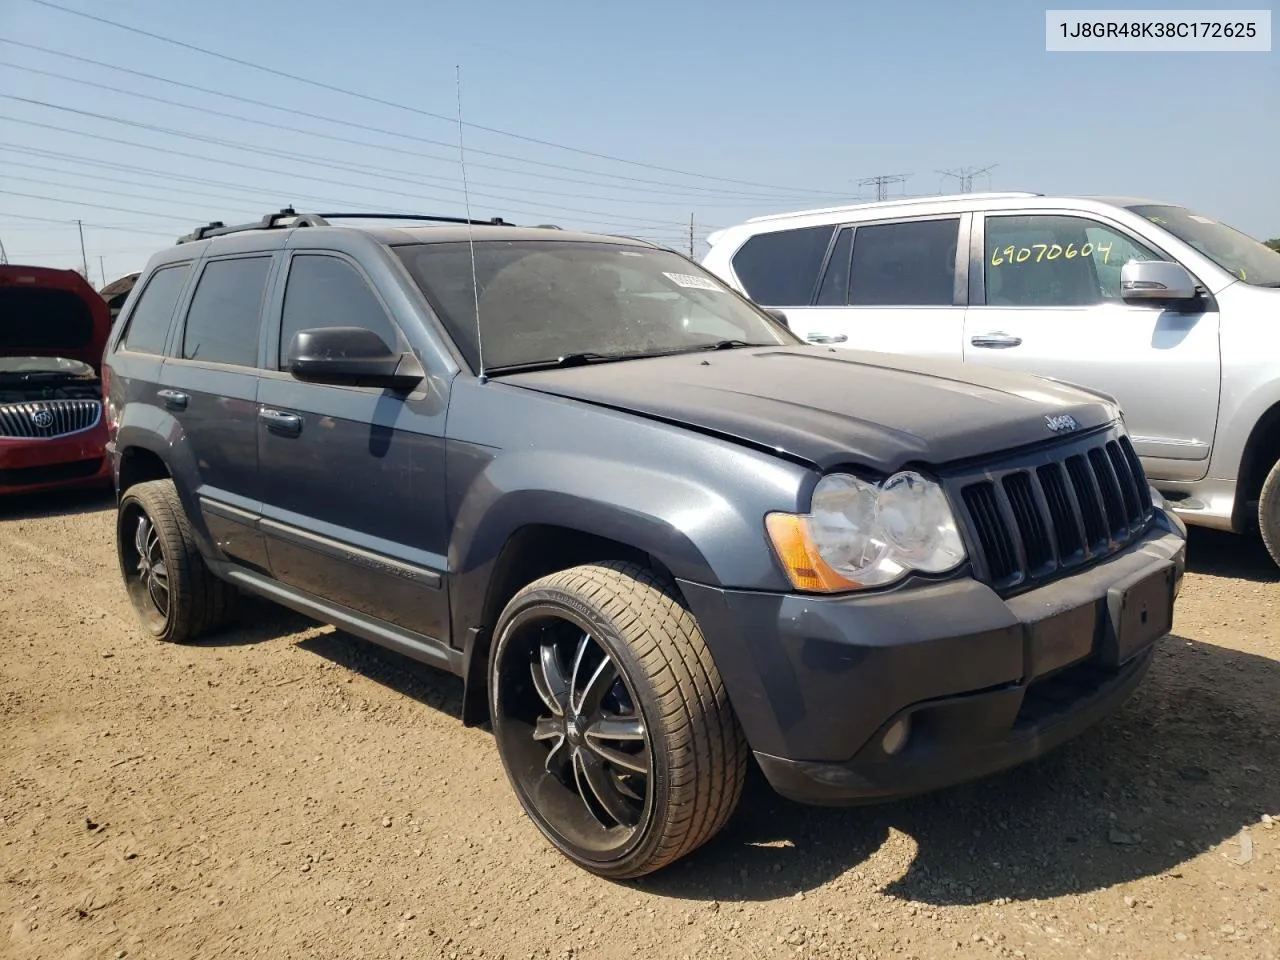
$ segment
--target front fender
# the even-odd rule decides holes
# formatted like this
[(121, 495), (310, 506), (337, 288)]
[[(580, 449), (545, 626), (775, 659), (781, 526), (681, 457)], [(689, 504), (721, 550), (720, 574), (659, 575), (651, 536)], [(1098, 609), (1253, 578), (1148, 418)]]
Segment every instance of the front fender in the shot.
[(761, 491), (745, 476), (732, 497), (724, 486), (694, 479), (667, 468), (614, 460), (599, 455), (531, 450), (508, 451), (492, 459), (468, 484), (467, 493), (457, 509), (449, 555), (458, 623), (479, 624), (493, 565), (506, 543), (521, 529), (531, 524), (556, 526), (612, 540), (653, 556), (677, 578), (717, 586), (737, 585), (770, 591), (788, 588), (764, 536), (763, 515), (768, 511)]

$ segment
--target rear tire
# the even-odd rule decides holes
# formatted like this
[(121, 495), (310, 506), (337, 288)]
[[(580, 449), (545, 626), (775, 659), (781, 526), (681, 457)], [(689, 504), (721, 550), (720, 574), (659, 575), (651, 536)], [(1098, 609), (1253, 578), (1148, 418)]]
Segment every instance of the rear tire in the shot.
[(143, 628), (154, 637), (166, 642), (183, 643), (193, 641), (217, 628), (228, 618), (235, 596), (234, 588), (211, 574), (199, 552), (185, 512), (172, 480), (153, 480), (131, 486), (120, 500), (117, 518), (117, 550), (126, 589)]
[(1263, 542), (1275, 563), (1280, 566), (1280, 462), (1276, 462), (1265, 480), (1259, 497), (1258, 518), (1260, 530)]
[(514, 791), (531, 820), (562, 853), (589, 872), (616, 879), (637, 877), (660, 869), (704, 844), (726, 824), (740, 799), (747, 766), (747, 745), (714, 662), (693, 617), (669, 582), (635, 563), (602, 563), (580, 566), (542, 578), (516, 593), (498, 620), (490, 666), (490, 708), (499, 754)]

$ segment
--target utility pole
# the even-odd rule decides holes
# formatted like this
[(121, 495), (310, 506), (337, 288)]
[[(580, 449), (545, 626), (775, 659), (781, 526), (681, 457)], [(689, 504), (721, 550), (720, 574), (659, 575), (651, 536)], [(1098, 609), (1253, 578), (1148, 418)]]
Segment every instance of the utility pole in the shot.
[(4, 247), (2, 239), (0, 242), (0, 264), (8, 264), (8, 260), (7, 253)]
[(87, 255), (85, 249), (83, 230), (83, 226), (81, 220), (77, 219), (82, 257), (83, 275), (88, 282), (89, 276), (89, 270), (87, 262)]
[(689, 256), (692, 260), (694, 256), (694, 233), (695, 229), (694, 224), (694, 215), (691, 211), (689, 223), (689, 233), (688, 237), (689, 243)]
[(874, 184), (876, 188), (876, 201), (884, 201), (887, 197), (887, 189), (888, 185), (898, 182), (905, 182), (910, 174), (893, 174), (891, 175), (880, 175), (863, 179), (859, 181), (859, 186)]
[(99, 258), (100, 262), (100, 272), (102, 284), (105, 288), (106, 285), (105, 272), (105, 258), (101, 254)]
[(997, 164), (992, 164), (986, 167), (980, 168), (974, 167), (960, 168), (956, 170), (943, 170), (938, 172), (944, 176), (951, 177), (959, 181), (961, 193), (967, 193), (972, 191), (973, 181), (976, 176), (989, 173)]

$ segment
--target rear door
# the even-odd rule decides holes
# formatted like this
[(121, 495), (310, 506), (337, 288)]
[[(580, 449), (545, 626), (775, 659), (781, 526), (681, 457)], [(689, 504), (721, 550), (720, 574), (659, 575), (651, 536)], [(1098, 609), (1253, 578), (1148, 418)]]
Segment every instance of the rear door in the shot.
[(335, 326), (362, 326), (377, 333), (392, 350), (410, 349), (385, 302), (356, 261), (335, 251), (303, 250), (292, 252), (273, 310), (272, 371), (264, 372), (259, 397), (257, 438), (264, 488), (263, 523), (273, 575), (279, 580), (311, 594), (443, 642), (448, 643), (448, 606), (444, 580), (448, 535), (445, 504), (443, 439), (446, 404), (425, 380), (423, 390), (406, 395), (379, 388), (336, 386), (298, 381), (282, 368), (294, 335), (299, 329)]
[(1219, 317), (1212, 300), (1174, 310), (1151, 304), (1128, 304), (1120, 298), (1120, 272), (1125, 261), (1171, 259), (1115, 223), (1091, 214), (1016, 211), (980, 216), (973, 232), (970, 305), (965, 316), (964, 359), (969, 362), (1038, 374), (1098, 389), (1116, 397), (1121, 402), (1135, 447), (1153, 479), (1194, 480), (1205, 476), (1215, 430), (1220, 382)]
[(970, 214), (858, 224), (842, 228), (835, 238), (810, 310), (800, 311), (792, 328), (810, 341), (836, 343), (846, 347), (890, 353), (961, 360), (966, 287), (967, 235)]
[(186, 447), (185, 463), (194, 463), (197, 474), (194, 488), (200, 512), (218, 549), (247, 566), (266, 569), (264, 546), (256, 525), (261, 503), (257, 443), (257, 399), (262, 312), (277, 256), (268, 252), (214, 257), (204, 261), (174, 343), (160, 373), (157, 400), (182, 426), (181, 436), (172, 439)]

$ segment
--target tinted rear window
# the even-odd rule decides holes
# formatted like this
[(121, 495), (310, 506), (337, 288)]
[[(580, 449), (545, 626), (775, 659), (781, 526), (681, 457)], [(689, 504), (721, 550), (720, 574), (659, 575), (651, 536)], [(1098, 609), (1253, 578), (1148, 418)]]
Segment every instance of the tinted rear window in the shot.
[(732, 259), (733, 268), (750, 298), (760, 305), (781, 307), (807, 305), (811, 303), (818, 275), (834, 229), (832, 225), (821, 226), (757, 234), (747, 241)]
[(189, 262), (175, 266), (162, 268), (154, 273), (146, 285), (132, 311), (123, 345), (125, 349), (144, 353), (163, 354), (169, 328), (177, 302), (190, 269)]
[(861, 226), (855, 230), (850, 281), (849, 303), (853, 305), (902, 306), (932, 306), (951, 305), (954, 301), (955, 265), (959, 219), (947, 219)]
[(188, 314), (183, 341), (183, 358), (253, 367), (257, 363), (262, 302), (271, 261), (267, 256), (212, 261), (206, 266), (199, 280)]

